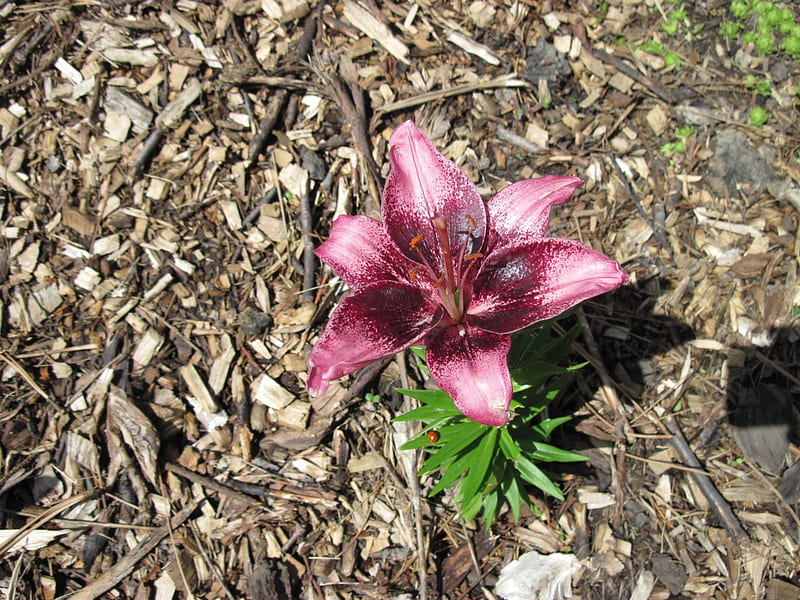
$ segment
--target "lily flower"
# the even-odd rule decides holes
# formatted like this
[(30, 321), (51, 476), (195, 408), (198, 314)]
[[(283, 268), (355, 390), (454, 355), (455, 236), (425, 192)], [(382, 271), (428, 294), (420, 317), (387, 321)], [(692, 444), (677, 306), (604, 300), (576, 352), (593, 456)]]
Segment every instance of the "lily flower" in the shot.
[(466, 417), (487, 425), (506, 425), (513, 388), (506, 358), (512, 342), (509, 334), (559, 314), (586, 299), (614, 289), (629, 279), (618, 263), (574, 240), (545, 237), (551, 206), (565, 202), (583, 182), (575, 177), (548, 176), (515, 182), (484, 203), (469, 177), (436, 149), (431, 141), (409, 120), (395, 129), (390, 140), (390, 171), (382, 196), (382, 222), (365, 216), (341, 216), (333, 223), (329, 239), (317, 248), (316, 255), (333, 269), (352, 290), (343, 297), (309, 356), (307, 385), (310, 395), (323, 394), (330, 382), (416, 344), (425, 344), (427, 364), (433, 378)]

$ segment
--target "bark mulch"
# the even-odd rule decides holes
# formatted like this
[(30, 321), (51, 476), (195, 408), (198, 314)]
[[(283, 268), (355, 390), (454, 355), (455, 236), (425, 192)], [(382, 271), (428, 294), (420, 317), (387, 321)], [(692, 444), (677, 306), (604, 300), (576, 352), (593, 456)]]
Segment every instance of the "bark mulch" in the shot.
[[(426, 2), (275, 0), (93, 2), (0, 2), (0, 588), (8, 599), (337, 598), (491, 598), (501, 568), (526, 551), (573, 553), (582, 564), (572, 583), (577, 598), (800, 598), (798, 380), (800, 213), (797, 61), (719, 36), (719, 23), (730, 19), (727, 1), (687, 3), (677, 33), (663, 27), (678, 4), (656, 0)], [(575, 416), (554, 441), (591, 459), (561, 473), (565, 502), (533, 495), (539, 514), (505, 515), (490, 529), (460, 520), (450, 495), (426, 497), (434, 482), (414, 475), (422, 457), (395, 449), (410, 432), (390, 420), (411, 405), (394, 388), (425, 383), (411, 355), (385, 361), (333, 385), (320, 399), (307, 397), (305, 357), (344, 289), (312, 253), (339, 213), (378, 215), (390, 132), (412, 118), (489, 196), (514, 180), (547, 174), (578, 175), (587, 182), (570, 202), (553, 210), (551, 234), (580, 240), (618, 260), (631, 276), (631, 285), (586, 304), (573, 318), (587, 323), (570, 360), (588, 362), (550, 412)], [(747, 123), (753, 105), (771, 114), (764, 127)], [(765, 94), (752, 82), (769, 80)]]

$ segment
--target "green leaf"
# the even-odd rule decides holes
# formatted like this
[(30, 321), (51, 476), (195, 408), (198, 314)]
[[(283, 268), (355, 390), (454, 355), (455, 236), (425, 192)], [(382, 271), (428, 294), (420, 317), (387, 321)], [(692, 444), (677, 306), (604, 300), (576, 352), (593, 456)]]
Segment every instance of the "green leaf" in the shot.
[(565, 417), (560, 417), (543, 420), (535, 426), (536, 431), (544, 438), (548, 438), (557, 427), (571, 420), (572, 416), (563, 416)]
[(400, 388), (396, 388), (396, 391), (400, 393), (408, 396), (426, 404), (442, 407), (453, 406), (452, 401), (447, 393), (441, 390), (413, 390)]
[(410, 421), (414, 420), (429, 421), (446, 417), (453, 417), (462, 414), (453, 406), (451, 409), (428, 405), (423, 405), (393, 418), (392, 421)]
[(546, 443), (538, 442), (534, 442), (535, 451), (526, 455), (531, 459), (544, 462), (583, 462), (589, 459), (587, 457), (579, 453), (561, 449)]
[(524, 455), (522, 453), (517, 459), (516, 463), (521, 476), (526, 481), (537, 487), (543, 491), (560, 500), (563, 500), (563, 495), (560, 490), (544, 472)]
[(502, 488), (512, 513), (515, 522), (519, 522), (521, 504), (523, 503), (523, 492), (519, 480), (514, 474), (504, 479)]
[(410, 350), (419, 358), (423, 361), (427, 360), (426, 359), (426, 347), (419, 345), (410, 346)]
[(446, 488), (455, 483), (464, 472), (469, 469), (472, 458), (471, 453), (465, 453), (455, 459), (446, 469), (437, 483), (428, 495), (432, 497)]
[(491, 527), (498, 513), (500, 505), (500, 489), (495, 487), (483, 500), (483, 516), (487, 530)]
[(493, 427), (481, 439), (476, 449), (469, 454), (473, 464), (464, 478), (461, 483), (461, 493), (465, 498), (469, 498), (478, 493), (486, 477), (490, 465), (493, 460), (496, 453), (499, 428)]
[(499, 444), (500, 448), (506, 458), (511, 461), (515, 462), (521, 451), (519, 446), (513, 438), (507, 428), (501, 429)]
[(480, 511), (483, 506), (483, 504), (481, 496), (472, 496), (472, 497), (462, 502), (459, 511), (460, 515), (465, 522), (472, 521)]
[(425, 462), (419, 472), (419, 476), (438, 468), (445, 463), (453, 458), (472, 443), (485, 432), (487, 426), (483, 426), (474, 422), (470, 421), (449, 427), (444, 432), (440, 429), (440, 435), (448, 435), (449, 442), (438, 450), (429, 458)]
[[(403, 444), (399, 449), (402, 451), (428, 447), (433, 448), (438, 446), (445, 442), (441, 434), (442, 429), (450, 418), (446, 418), (434, 423), (424, 429), (418, 434)], [(438, 430), (440, 433), (440, 438), (438, 443), (431, 443), (428, 439), (427, 434), (432, 430)]]

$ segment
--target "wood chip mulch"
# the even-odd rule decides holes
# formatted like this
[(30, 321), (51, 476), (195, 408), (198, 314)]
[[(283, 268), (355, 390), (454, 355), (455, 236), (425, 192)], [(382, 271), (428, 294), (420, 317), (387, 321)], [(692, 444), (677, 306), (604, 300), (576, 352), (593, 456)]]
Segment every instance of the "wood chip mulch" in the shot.
[[(373, 1), (247, 0), (122, 3), (0, 0), (0, 589), (7, 598), (213, 599), (490, 598), (501, 567), (526, 551), (573, 553), (582, 562), (572, 587), (579, 598), (800, 598), (799, 320), (800, 182), (797, 92), (799, 62), (719, 37), (729, 2), (685, 3), (690, 26), (671, 36), (661, 26), (674, 4), (657, 0), (407, 3)], [(588, 454), (590, 462), (560, 471), (566, 501), (532, 496), (540, 514), (505, 515), (490, 529), (460, 520), (451, 496), (426, 497), (434, 482), (414, 476), (422, 457), (395, 449), (411, 432), (390, 420), (410, 404), (394, 390), (402, 381), (424, 386), (412, 357), (383, 361), (311, 398), (305, 392), (306, 355), (343, 290), (339, 280), (312, 254), (339, 213), (378, 215), (389, 134), (405, 119), (413, 119), (489, 196), (514, 180), (547, 174), (578, 175), (587, 182), (571, 201), (553, 211), (551, 234), (580, 240), (618, 260), (631, 275), (630, 286), (586, 304), (574, 317), (588, 325), (571, 359), (589, 362), (550, 411), (576, 416), (555, 443)], [(677, 54), (680, 68), (641, 46), (652, 39)], [(748, 125), (748, 110), (758, 104), (771, 113), (764, 128)], [(747, 75), (772, 81), (767, 97), (747, 85)], [(685, 148), (666, 152), (683, 126)]]

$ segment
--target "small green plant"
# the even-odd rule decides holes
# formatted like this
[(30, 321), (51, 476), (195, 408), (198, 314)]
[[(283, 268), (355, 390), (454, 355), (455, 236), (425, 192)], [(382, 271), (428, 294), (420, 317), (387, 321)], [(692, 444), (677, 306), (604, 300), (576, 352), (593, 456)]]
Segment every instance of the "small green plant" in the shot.
[(750, 15), (752, 11), (752, 7), (749, 0), (734, 0), (731, 2), (730, 9), (731, 11), (736, 18), (742, 20), (747, 19)]
[(663, 55), (666, 67), (673, 67), (677, 70), (681, 69), (682, 65), (682, 62), (680, 58), (676, 53), (672, 52), (668, 52)]
[(769, 120), (770, 114), (767, 110), (761, 107), (756, 106), (750, 109), (748, 115), (748, 123), (753, 126), (757, 127), (761, 127)]
[(745, 77), (745, 88), (756, 91), (761, 95), (767, 97), (771, 96), (772, 92), (772, 86), (771, 82), (768, 78), (760, 79), (755, 76), (750, 74)]
[(649, 40), (635, 47), (637, 49), (652, 53), (660, 56), (664, 59), (665, 65), (679, 69), (682, 67), (682, 62), (679, 56), (675, 53), (666, 51), (664, 47), (661, 43), (654, 40)]
[[(759, 54), (765, 55), (783, 51), (792, 58), (800, 58), (800, 28), (796, 25), (797, 16), (791, 7), (764, 0), (733, 0), (730, 5), (731, 14), (738, 21), (723, 22), (720, 26), (720, 34), (727, 39), (734, 40), (741, 34), (742, 41), (747, 44), (752, 43)], [(752, 16), (757, 16), (755, 30), (745, 30), (748, 22)]]
[(692, 126), (687, 124), (677, 128), (674, 141), (663, 144), (660, 148), (661, 153), (685, 153), (687, 148), (686, 141), (693, 135), (694, 131)]
[[(469, 521), (481, 514), (488, 529), (506, 503), (510, 508), (514, 519), (518, 521), (522, 504), (534, 509), (525, 487), (532, 486), (558, 499), (563, 499), (563, 494), (543, 464), (586, 461), (586, 457), (578, 453), (560, 449), (546, 442), (553, 431), (572, 417), (546, 417), (544, 411), (558, 395), (574, 370), (583, 366), (562, 367), (558, 364), (580, 332), (580, 327), (575, 327), (562, 337), (551, 337), (551, 322), (515, 334), (509, 357), (514, 393), (510, 409), (517, 414), (503, 427), (482, 425), (463, 416), (446, 393), (440, 390), (398, 390), (420, 402), (421, 406), (395, 418), (399, 421), (421, 420), (425, 425), (421, 432), (402, 446), (401, 451), (422, 448), (429, 454), (420, 471), (420, 475), (439, 471), (442, 475), (428, 495), (433, 496), (454, 485), (459, 485), (454, 497), (459, 506), (462, 519)], [(417, 356), (424, 364), (425, 353), (422, 347), (411, 347)]]
[(682, 24), (686, 28), (690, 27), (690, 22), (687, 16), (686, 10), (684, 4), (680, 4), (667, 14), (665, 22), (661, 26), (662, 30), (669, 35), (677, 34)]
[(745, 28), (742, 24), (730, 21), (721, 23), (719, 29), (720, 35), (726, 39), (730, 40), (734, 40), (738, 38), (740, 31)]

